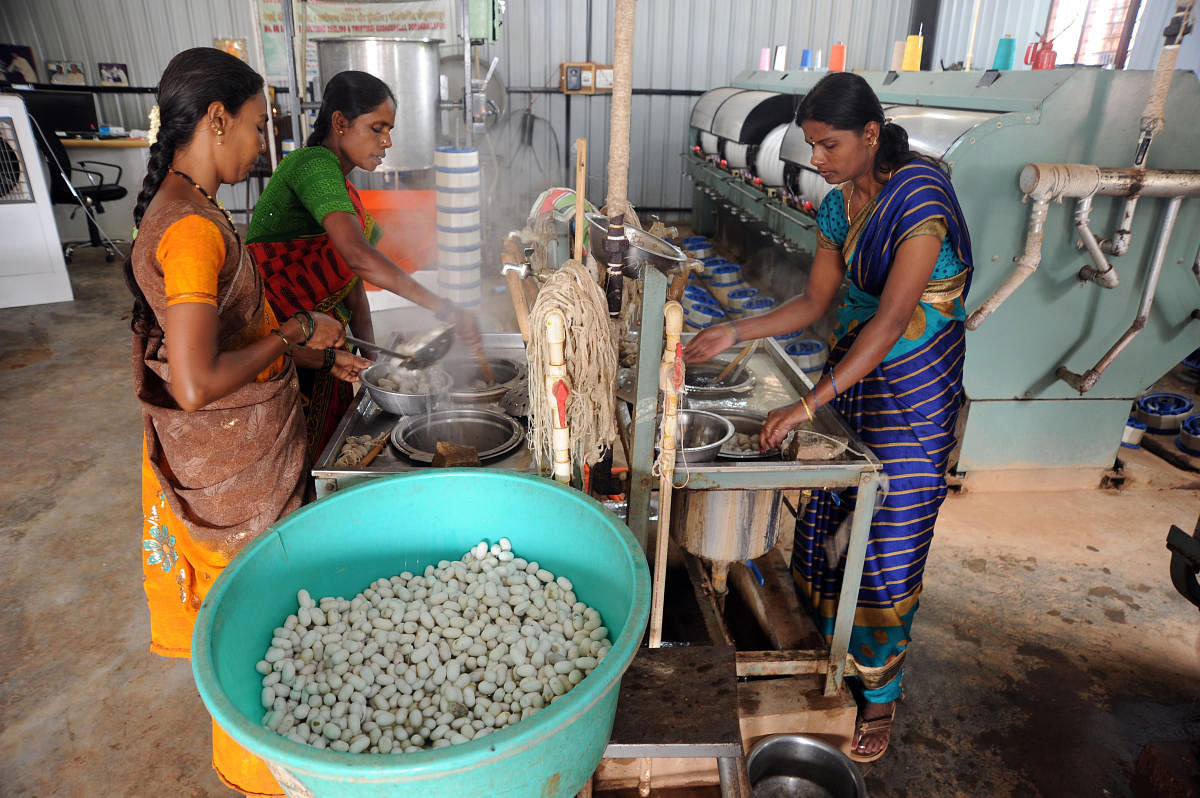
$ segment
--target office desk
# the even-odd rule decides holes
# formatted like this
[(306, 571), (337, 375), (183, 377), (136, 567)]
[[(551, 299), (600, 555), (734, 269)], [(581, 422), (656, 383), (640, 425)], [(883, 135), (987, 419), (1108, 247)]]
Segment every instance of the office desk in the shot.
[(93, 148), (106, 149), (148, 149), (149, 145), (145, 139), (122, 138), (116, 139), (80, 139), (68, 138), (61, 140), (64, 146), (69, 149)]
[[(104, 213), (97, 215), (99, 226), (112, 239), (129, 239), (133, 225), (133, 212), (145, 173), (148, 159), (148, 143), (143, 139), (61, 139), (69, 155), (74, 170), (82, 159), (115, 164), (122, 168), (121, 184), (127, 189), (127, 197), (104, 205)], [(71, 219), (71, 213), (77, 206), (63, 204), (53, 206), (60, 240), (64, 242), (88, 240), (88, 233), (84, 213), (80, 208)], [(85, 183), (86, 175), (73, 171), (72, 182), (81, 185)], [(99, 168), (106, 179), (113, 179), (113, 169)]]

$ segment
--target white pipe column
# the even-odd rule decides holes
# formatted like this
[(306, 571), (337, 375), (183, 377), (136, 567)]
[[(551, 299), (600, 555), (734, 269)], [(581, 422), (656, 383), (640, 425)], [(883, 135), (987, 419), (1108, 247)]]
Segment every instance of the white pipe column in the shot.
[(1019, 256), (1013, 259), (1018, 265), (1014, 271), (988, 299), (968, 316), (965, 323), (967, 329), (974, 330), (1006, 300), (1011, 296), (1022, 283), (1037, 270), (1041, 260), (1041, 252), (1044, 235), (1044, 227), (1050, 203), (1050, 194), (1035, 196), (1028, 224), (1024, 252)]
[(550, 310), (546, 316), (546, 333), (549, 344), (549, 361), (546, 366), (546, 378), (547, 395), (553, 418), (552, 444), (553, 454), (553, 478), (564, 484), (570, 484), (571, 470), (566, 404), (569, 397), (564, 352), (566, 332), (565, 318), (559, 310)]

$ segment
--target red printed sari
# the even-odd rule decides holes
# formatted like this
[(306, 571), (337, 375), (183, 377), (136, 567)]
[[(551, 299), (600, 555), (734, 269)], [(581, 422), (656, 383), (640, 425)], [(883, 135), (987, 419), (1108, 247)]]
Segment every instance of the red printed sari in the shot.
[[(347, 324), (352, 316), (345, 300), (360, 280), (333, 247), (326, 233), (284, 241), (246, 244), (262, 275), (269, 300), (281, 319), (303, 310), (323, 312)], [(353, 399), (353, 386), (326, 373), (310, 369), (298, 369), (302, 405), (306, 414), (306, 431), (310, 461), (315, 463)], [(373, 220), (366, 211), (356, 189), (346, 180), (346, 187), (365, 236), (370, 240), (376, 237)]]

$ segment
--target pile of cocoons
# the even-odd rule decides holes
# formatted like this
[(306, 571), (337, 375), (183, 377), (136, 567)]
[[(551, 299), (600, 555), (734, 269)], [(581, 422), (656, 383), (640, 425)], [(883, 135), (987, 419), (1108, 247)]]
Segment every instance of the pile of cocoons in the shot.
[(306, 590), (298, 591), (298, 609), (274, 630), (270, 646), (256, 668), (262, 679), (263, 726), (302, 744), (343, 752), (390, 754), (442, 747), (473, 740), (517, 723), (565, 695), (601, 662), (612, 645), (598, 612), (577, 600), (571, 581), (515, 555), (507, 537), (494, 544), (481, 541), (456, 561), (444, 560), (418, 574), (408, 572), (375, 581), (351, 599), (325, 597), (314, 600)]

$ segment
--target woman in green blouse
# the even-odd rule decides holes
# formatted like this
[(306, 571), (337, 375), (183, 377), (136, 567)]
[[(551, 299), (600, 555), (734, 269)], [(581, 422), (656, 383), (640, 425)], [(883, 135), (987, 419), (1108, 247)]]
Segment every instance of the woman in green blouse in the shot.
[[(477, 346), (480, 337), (474, 319), (460, 308), (427, 290), (374, 246), (382, 234), (346, 176), (356, 167), (371, 172), (380, 165), (390, 145), (396, 110), (394, 95), (383, 81), (362, 71), (346, 71), (334, 76), (325, 87), (323, 103), (306, 147), (285, 156), (257, 203), (248, 232), (248, 246), (263, 276), (269, 301), (284, 317), (302, 310), (326, 312), (348, 324), (354, 336), (371, 342), (374, 338), (364, 281), (389, 290), (433, 311), (438, 319), (455, 325), (459, 337), (469, 346)], [(300, 388), (306, 412), (309, 456), (315, 462), (353, 398), (350, 385), (331, 377), (332, 361), (314, 369), (300, 369)], [(338, 351), (335, 360), (366, 364), (346, 351)]]

